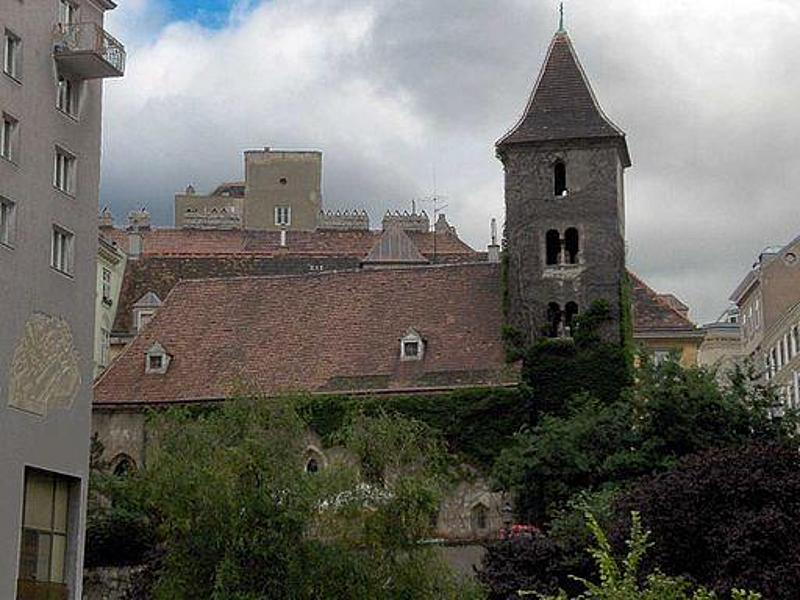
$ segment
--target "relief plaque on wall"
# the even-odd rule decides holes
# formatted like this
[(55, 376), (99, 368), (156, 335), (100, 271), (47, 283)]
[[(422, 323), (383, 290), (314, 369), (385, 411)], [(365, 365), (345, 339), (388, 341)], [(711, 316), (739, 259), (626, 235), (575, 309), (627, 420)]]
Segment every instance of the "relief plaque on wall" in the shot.
[(52, 408), (70, 408), (79, 390), (81, 383), (78, 354), (74, 346), (72, 334), (68, 323), (63, 319), (36, 312), (27, 322), (15, 349), (11, 365), (8, 404), (18, 409), (43, 416)]

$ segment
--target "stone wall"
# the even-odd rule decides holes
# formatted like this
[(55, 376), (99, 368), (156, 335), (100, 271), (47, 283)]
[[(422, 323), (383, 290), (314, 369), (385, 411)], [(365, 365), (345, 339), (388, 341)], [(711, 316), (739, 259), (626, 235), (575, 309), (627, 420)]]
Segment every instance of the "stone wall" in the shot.
[(129, 594), (136, 579), (145, 569), (141, 566), (128, 566), (124, 567), (105, 567), (84, 570), (83, 589), (82, 600), (133, 600)]
[[(544, 147), (515, 146), (504, 149), (501, 156), (505, 169), (506, 239), (509, 259), (508, 272), (509, 321), (529, 343), (542, 336), (546, 328), (548, 303), (558, 303), (562, 311), (568, 302), (576, 302), (580, 314), (598, 299), (607, 300), (611, 308), (612, 320), (603, 334), (610, 341), (620, 340), (620, 283), (624, 268), (624, 204), (622, 184), (623, 169), (617, 144), (611, 142), (574, 141), (569, 144), (554, 144)], [(563, 237), (568, 228), (577, 228), (579, 235), (579, 250), (576, 264), (546, 265), (546, 233), (554, 229)], [(566, 164), (568, 194), (555, 197), (553, 165), (560, 160)]]

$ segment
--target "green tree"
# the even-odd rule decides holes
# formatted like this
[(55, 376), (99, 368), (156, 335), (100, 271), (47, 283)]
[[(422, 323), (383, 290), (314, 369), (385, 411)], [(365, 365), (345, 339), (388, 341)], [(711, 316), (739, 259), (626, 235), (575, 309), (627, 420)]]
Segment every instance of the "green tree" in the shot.
[(316, 473), (304, 473), (302, 460), (307, 427), (291, 400), (259, 398), (230, 401), (216, 411), (199, 412), (179, 408), (154, 417), (152, 427), (158, 438), (146, 469), (126, 479), (114, 496), (136, 498), (157, 528), (161, 554), (151, 593), (155, 599), (205, 598), (246, 600), (265, 598), (481, 598), (478, 588), (455, 578), (432, 547), (419, 543), (429, 532), (431, 518), (447, 480), (447, 461), (440, 444), (421, 423), (384, 415), (356, 416), (338, 436), (347, 449), (344, 457)]

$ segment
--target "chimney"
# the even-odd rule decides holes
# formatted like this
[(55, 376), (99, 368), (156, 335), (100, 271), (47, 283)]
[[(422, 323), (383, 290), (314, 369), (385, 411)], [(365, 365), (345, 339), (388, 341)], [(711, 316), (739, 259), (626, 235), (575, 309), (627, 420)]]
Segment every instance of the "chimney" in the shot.
[(488, 247), (487, 258), (489, 263), (500, 263), (500, 247), (497, 242), (497, 229), (496, 218), (491, 218), (491, 242)]
[(137, 258), (141, 255), (142, 249), (142, 237), (141, 232), (133, 230), (129, 230), (128, 235), (128, 254), (129, 258)]

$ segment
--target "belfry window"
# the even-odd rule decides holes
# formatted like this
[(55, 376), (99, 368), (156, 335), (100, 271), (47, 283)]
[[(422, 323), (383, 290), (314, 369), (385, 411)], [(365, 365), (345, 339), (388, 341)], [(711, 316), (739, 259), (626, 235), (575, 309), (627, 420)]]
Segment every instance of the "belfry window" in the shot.
[(556, 230), (549, 230), (546, 234), (546, 265), (558, 265), (561, 252), (561, 242), (559, 232)]
[(578, 264), (579, 242), (579, 234), (577, 228), (570, 228), (565, 231), (565, 237), (564, 242), (566, 258), (568, 264)]
[(562, 160), (559, 160), (554, 163), (553, 168), (554, 190), (554, 195), (557, 197), (567, 196), (568, 191), (567, 190), (566, 165)]
[(559, 304), (553, 302), (548, 305), (547, 312), (547, 321), (546, 334), (548, 337), (555, 338), (560, 336), (562, 312)]
[(568, 302), (565, 307), (564, 316), (564, 320), (565, 324), (566, 332), (568, 336), (572, 336), (573, 332), (573, 327), (575, 322), (575, 318), (578, 313), (578, 305), (574, 302)]

